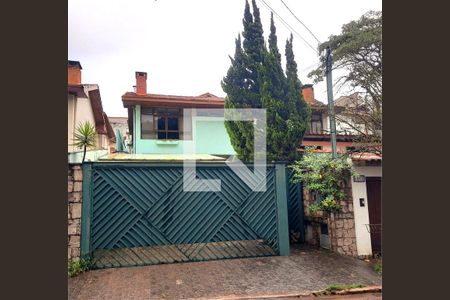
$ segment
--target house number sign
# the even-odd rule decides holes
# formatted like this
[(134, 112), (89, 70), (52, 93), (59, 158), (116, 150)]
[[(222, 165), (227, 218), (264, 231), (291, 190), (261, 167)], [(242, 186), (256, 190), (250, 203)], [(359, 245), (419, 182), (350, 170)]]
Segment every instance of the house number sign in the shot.
[(353, 181), (356, 182), (364, 182), (366, 181), (366, 177), (363, 175), (356, 175), (358, 176), (353, 176)]

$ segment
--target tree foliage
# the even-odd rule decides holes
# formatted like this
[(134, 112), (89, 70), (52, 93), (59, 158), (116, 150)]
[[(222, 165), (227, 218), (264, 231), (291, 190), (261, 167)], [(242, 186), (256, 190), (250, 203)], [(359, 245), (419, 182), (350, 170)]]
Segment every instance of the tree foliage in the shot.
[[(252, 0), (253, 15), (250, 11), (250, 4), (246, 1), (243, 20), (244, 30), (242, 43), (239, 35), (236, 40), (234, 56), (231, 60), (231, 65), (222, 82), (223, 89), (227, 95), (225, 99), (225, 108), (265, 108), (267, 119), (267, 160), (282, 160), (293, 161), (298, 157), (297, 148), (301, 142), (309, 120), (309, 111), (301, 93), (301, 84), (297, 76), (297, 71), (293, 53), (287, 58), (289, 71), (286, 76), (281, 65), (281, 56), (277, 43), (276, 28), (272, 16), (267, 49), (264, 42), (263, 31), (259, 11), (254, 0)], [(232, 145), (241, 160), (253, 161), (253, 123), (241, 121), (226, 121), (226, 126)], [(292, 52), (292, 38), (287, 42)]]
[[(333, 59), (333, 70), (343, 70), (344, 75), (337, 78), (337, 85), (339, 89), (349, 87), (352, 92), (358, 91), (358, 97), (349, 97), (351, 103), (347, 103), (342, 113), (336, 115), (336, 120), (349, 126), (360, 135), (357, 140), (363, 150), (381, 154), (382, 106), (382, 11), (369, 11), (358, 19), (342, 26), (342, 32), (338, 35), (333, 35), (318, 47), (321, 52), (328, 47), (332, 49)], [(324, 64), (309, 73), (308, 77), (313, 78), (315, 83), (323, 80), (324, 76)], [(325, 57), (321, 57), (321, 61), (325, 63)]]
[(339, 211), (341, 208), (340, 201), (345, 199), (346, 195), (342, 189), (340, 184), (344, 178), (350, 176), (351, 174), (356, 175), (351, 162), (346, 155), (341, 156), (333, 159), (330, 153), (315, 153), (313, 148), (307, 148), (301, 160), (296, 161), (291, 167), (293, 174), (293, 182), (302, 182), (304, 186), (308, 191), (317, 195), (319, 200), (317, 203), (314, 203), (308, 208), (312, 211), (324, 210), (327, 211)]

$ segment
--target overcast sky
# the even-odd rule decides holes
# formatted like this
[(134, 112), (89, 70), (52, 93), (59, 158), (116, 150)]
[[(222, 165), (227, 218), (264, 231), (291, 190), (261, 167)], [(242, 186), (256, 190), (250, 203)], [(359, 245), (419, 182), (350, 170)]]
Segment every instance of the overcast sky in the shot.
[[(194, 96), (209, 92), (218, 96), (225, 96), (220, 83), (230, 64), (228, 56), (234, 53), (234, 40), (243, 29), (242, 22), (245, 0), (95, 0), (68, 0), (68, 59), (80, 61), (82, 68), (82, 82), (99, 84), (104, 109), (109, 116), (127, 116), (120, 97), (135, 85), (134, 71), (148, 72), (147, 89), (148, 93)], [(369, 10), (382, 10), (382, 0), (316, 0), (312, 1), (298, 0), (283, 0), (297, 16), (323, 43), (331, 34), (339, 34), (342, 25), (356, 19)], [(303, 84), (312, 82), (307, 75), (319, 61), (317, 55), (307, 44), (294, 34), (294, 52), (299, 71), (299, 77)], [(263, 0), (273, 9), (312, 46), (317, 47), (317, 40), (289, 13), (280, 0)], [(278, 39), (278, 45), (284, 59), (285, 42), (291, 32), (275, 17)], [(257, 0), (257, 4), (260, 9), (265, 38), (267, 39), (270, 25), (270, 11), (262, 4), (261, 0)], [(326, 87), (323, 81), (315, 86), (315, 98), (326, 103)]]

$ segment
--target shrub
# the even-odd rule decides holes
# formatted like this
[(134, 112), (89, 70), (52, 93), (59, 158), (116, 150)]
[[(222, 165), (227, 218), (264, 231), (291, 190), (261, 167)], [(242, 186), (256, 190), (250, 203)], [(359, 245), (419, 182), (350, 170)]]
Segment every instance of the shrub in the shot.
[(351, 162), (345, 154), (333, 159), (330, 153), (315, 153), (313, 148), (306, 148), (303, 158), (289, 167), (293, 170), (293, 181), (297, 182), (301, 181), (309, 192), (315, 193), (318, 197), (319, 201), (310, 205), (309, 208), (312, 213), (319, 211), (340, 211), (342, 207), (339, 203), (346, 196), (340, 185), (344, 178), (351, 175), (356, 175)]
[(377, 272), (380, 276), (382, 273), (382, 263), (381, 259), (379, 260), (375, 263), (374, 268), (375, 272)]
[(91, 269), (92, 265), (89, 259), (85, 259), (81, 258), (77, 260), (70, 259), (68, 263), (68, 273), (69, 277), (74, 277), (82, 273)]

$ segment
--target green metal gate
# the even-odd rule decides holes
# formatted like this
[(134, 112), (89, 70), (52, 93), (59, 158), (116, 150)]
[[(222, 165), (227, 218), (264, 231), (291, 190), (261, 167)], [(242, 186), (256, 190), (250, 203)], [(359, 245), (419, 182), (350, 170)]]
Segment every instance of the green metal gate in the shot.
[(288, 184), (288, 209), (289, 229), (289, 233), (291, 242), (296, 243), (301, 243), (305, 242), (304, 216), (303, 197), (303, 188), (302, 183), (291, 183), (293, 176), (292, 172), (288, 170), (287, 174)]
[(84, 164), (82, 233), (81, 240), (82, 255), (88, 255), (97, 268), (129, 266), (204, 260), (289, 254), (287, 207), (286, 170), (283, 164), (269, 165), (267, 169), (267, 190), (263, 192), (253, 192), (226, 164), (197, 164), (197, 176), (202, 179), (221, 179), (221, 192), (183, 192), (183, 169), (181, 164), (166, 165), (135, 163), (102, 163)]

